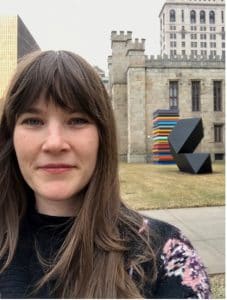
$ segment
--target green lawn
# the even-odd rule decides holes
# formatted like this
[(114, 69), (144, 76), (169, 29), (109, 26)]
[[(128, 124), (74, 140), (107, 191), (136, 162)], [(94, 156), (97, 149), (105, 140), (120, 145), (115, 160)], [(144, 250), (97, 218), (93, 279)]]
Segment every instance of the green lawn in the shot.
[(225, 186), (224, 184), (225, 164), (213, 164), (213, 173), (196, 175), (180, 172), (176, 165), (166, 165), (168, 166), (149, 164), (131, 164), (121, 163), (119, 172), (121, 185), (121, 192), (123, 200), (134, 209), (148, 209), (171, 208), (194, 207), (224, 205), (224, 200)]

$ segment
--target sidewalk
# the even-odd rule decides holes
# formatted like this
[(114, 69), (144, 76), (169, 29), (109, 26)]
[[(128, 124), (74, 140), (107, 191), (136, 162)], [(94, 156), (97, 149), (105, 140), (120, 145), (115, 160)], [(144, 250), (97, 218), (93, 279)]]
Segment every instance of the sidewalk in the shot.
[(209, 274), (225, 273), (225, 209), (224, 205), (219, 207), (188, 208), (184, 209), (168, 209), (160, 210), (140, 211), (143, 215), (162, 220), (174, 225), (180, 229), (181, 229), (184, 235), (188, 237), (197, 251), (205, 265)]

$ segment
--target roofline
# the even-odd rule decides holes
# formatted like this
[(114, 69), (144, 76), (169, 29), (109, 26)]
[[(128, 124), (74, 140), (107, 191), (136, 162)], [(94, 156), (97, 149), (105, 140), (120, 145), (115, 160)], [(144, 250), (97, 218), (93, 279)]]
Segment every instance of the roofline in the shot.
[(199, 6), (221, 6), (225, 7), (225, 3), (221, 4), (223, 3), (215, 3), (217, 4), (213, 3), (188, 3), (190, 2), (186, 3), (180, 3), (168, 2), (168, 1), (164, 3), (159, 14), (159, 19), (160, 17), (160, 16), (165, 6), (165, 5), (169, 4), (176, 5), (184, 5), (184, 4), (188, 6), (188, 5)]

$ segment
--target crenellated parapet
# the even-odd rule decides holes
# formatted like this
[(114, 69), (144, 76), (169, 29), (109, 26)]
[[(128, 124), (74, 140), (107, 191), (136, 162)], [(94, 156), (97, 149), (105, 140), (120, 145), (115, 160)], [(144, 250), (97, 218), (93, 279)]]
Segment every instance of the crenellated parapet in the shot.
[(150, 55), (152, 56), (147, 56), (145, 57), (145, 61), (146, 67), (159, 68), (203, 68), (208, 69), (212, 68), (219, 69), (224, 69), (225, 67), (225, 61), (224, 57), (221, 57), (217, 55), (215, 56), (197, 56), (189, 55), (191, 56), (182, 55), (184, 56), (179, 55), (173, 56), (172, 57), (165, 55), (161, 56), (159, 55), (155, 57), (154, 55)]
[(112, 31), (111, 34), (111, 39), (112, 43), (115, 42), (127, 42), (131, 40), (132, 38), (132, 32), (130, 31), (124, 32), (126, 31), (120, 31), (119, 33), (116, 31)]
[(133, 40), (129, 40), (126, 44), (127, 50), (126, 54), (128, 54), (129, 51), (143, 51), (144, 53), (145, 49), (145, 39), (138, 40), (140, 39), (136, 38), (133, 42)]

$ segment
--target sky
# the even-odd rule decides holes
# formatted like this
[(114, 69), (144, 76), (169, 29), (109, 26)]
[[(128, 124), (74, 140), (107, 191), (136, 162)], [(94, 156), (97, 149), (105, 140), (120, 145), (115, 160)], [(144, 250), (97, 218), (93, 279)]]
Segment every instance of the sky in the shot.
[(145, 38), (145, 54), (150, 55), (155, 55), (160, 53), (160, 39), (159, 34), (160, 30), (159, 19), (159, 14), (165, 0), (0, 0), (0, 15), (13, 15), (18, 14), (21, 18), (35, 39), (42, 50), (46, 50), (50, 49), (57, 50), (70, 50), (80, 55), (93, 65), (97, 65), (106, 72), (108, 68), (107, 63), (107, 58), (111, 53), (111, 31), (132, 31), (133, 38)]

